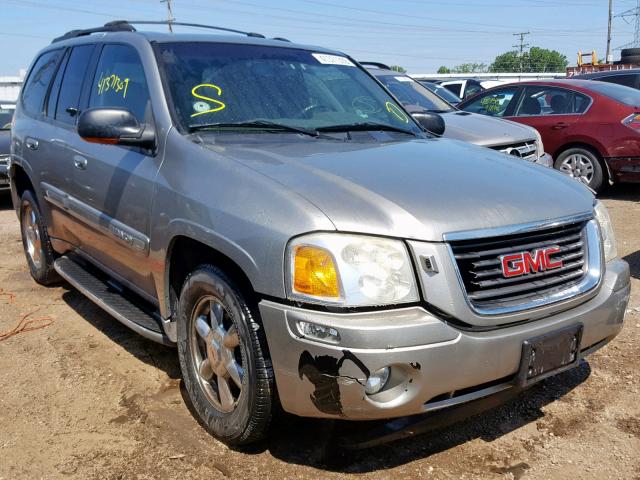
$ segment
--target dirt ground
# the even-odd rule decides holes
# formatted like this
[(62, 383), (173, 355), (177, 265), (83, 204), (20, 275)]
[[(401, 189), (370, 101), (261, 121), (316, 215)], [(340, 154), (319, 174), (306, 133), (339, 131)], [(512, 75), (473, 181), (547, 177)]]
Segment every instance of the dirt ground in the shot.
[(249, 450), (233, 451), (207, 434), (191, 415), (186, 403), (175, 350), (154, 344), (126, 329), (67, 285), (50, 288), (39, 287), (30, 279), (22, 251), (17, 220), (7, 197), (0, 199), (0, 332), (9, 330), (27, 313), (47, 327), (19, 334), (0, 342), (0, 480), (67, 478), (90, 479), (342, 478), (353, 477), (384, 479), (435, 478), (640, 479), (640, 230), (640, 186), (613, 187), (605, 197), (616, 228), (619, 254), (632, 265), (632, 296), (622, 334), (579, 367), (535, 386), (526, 396), (444, 430), (361, 451), (336, 451), (341, 433), (341, 424), (284, 417), (270, 440)]

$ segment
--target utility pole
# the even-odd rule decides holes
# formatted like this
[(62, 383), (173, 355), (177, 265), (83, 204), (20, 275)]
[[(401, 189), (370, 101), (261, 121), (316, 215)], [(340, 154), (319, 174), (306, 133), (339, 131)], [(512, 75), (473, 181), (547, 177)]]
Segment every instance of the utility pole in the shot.
[(161, 3), (166, 3), (167, 7), (167, 11), (168, 15), (167, 20), (169, 32), (173, 32), (172, 26), (172, 22), (176, 20), (173, 16), (172, 10), (172, 6), (171, 4), (172, 0), (160, 0)]
[(630, 9), (620, 13), (614, 16), (614, 18), (622, 18), (625, 22), (630, 23), (628, 18), (635, 17), (635, 22), (634, 37), (633, 41), (627, 44), (618, 47), (618, 49), (629, 48), (640, 48), (640, 0), (638, 0), (636, 7)]
[(531, 33), (529, 32), (519, 32), (521, 33), (516, 33), (512, 35), (519, 37), (519, 44), (515, 45), (513, 45), (514, 48), (518, 48), (519, 49), (519, 53), (520, 73), (522, 73), (523, 69), (523, 57), (524, 49), (529, 46), (529, 44), (524, 42), (525, 35), (529, 35)]
[(613, 8), (613, 0), (609, 0), (608, 15), (608, 25), (607, 44), (605, 60), (605, 63), (612, 63), (613, 59), (611, 52), (611, 42), (612, 30)]

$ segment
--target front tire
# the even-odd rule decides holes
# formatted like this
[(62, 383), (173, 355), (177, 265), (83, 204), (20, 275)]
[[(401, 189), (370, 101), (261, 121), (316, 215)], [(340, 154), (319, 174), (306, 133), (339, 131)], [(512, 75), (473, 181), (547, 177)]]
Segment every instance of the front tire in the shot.
[(54, 269), (54, 263), (55, 257), (46, 226), (44, 222), (38, 205), (32, 192), (28, 190), (23, 193), (21, 198), (20, 209), (20, 225), (22, 241), (26, 258), (32, 278), (38, 283), (45, 286), (57, 282), (60, 278)]
[(179, 317), (177, 326), (179, 359), (185, 386), (197, 415), (206, 428), (215, 436), (229, 445), (242, 445), (254, 442), (264, 437), (269, 427), (274, 399), (274, 383), (270, 360), (266, 354), (265, 343), (261, 325), (256, 321), (257, 315), (251, 307), (246, 296), (223, 271), (213, 265), (202, 265), (188, 276), (181, 291), (179, 303)]
[(584, 148), (577, 147), (571, 148), (561, 153), (556, 160), (554, 165), (556, 169), (580, 181), (598, 193), (602, 191), (605, 185), (606, 176), (601, 162), (596, 154), (589, 150)]

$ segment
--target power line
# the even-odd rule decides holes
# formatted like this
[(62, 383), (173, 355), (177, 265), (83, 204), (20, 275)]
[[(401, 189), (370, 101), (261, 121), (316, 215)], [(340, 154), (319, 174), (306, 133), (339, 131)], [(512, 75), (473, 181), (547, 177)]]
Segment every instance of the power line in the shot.
[(640, 0), (637, 0), (636, 7), (625, 11), (615, 16), (621, 18), (626, 21), (625, 22), (629, 23), (627, 19), (630, 17), (635, 17), (634, 37), (633, 41), (619, 47), (618, 49), (628, 48), (630, 47), (635, 48), (640, 47)]

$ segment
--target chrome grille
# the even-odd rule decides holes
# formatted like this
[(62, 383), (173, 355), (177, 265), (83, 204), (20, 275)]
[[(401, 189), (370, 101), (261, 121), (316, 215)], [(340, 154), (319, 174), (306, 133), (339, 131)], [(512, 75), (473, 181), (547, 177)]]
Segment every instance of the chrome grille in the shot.
[(497, 146), (491, 147), (493, 149), (505, 154), (532, 161), (536, 159), (537, 153), (537, 149), (536, 142), (532, 140), (533, 141), (522, 142), (515, 144)]
[[(534, 299), (552, 295), (571, 288), (581, 282), (587, 273), (588, 254), (587, 236), (585, 232), (585, 220), (541, 230), (499, 237), (454, 241), (449, 243), (469, 301), (475, 308), (486, 309), (523, 305)], [(551, 260), (562, 260), (564, 265), (560, 268), (506, 278), (502, 271), (501, 256), (523, 252), (532, 252), (550, 247), (558, 247), (559, 251), (551, 256)]]

